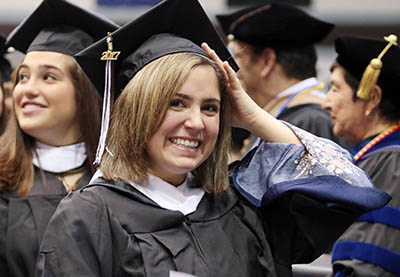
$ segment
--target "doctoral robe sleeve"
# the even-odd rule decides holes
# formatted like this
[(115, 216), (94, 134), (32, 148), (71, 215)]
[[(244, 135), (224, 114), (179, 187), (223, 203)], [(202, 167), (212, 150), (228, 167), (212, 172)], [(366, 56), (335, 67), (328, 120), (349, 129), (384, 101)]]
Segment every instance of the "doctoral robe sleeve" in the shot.
[(112, 267), (113, 262), (111, 237), (110, 216), (108, 209), (103, 203), (101, 198), (89, 193), (84, 194), (79, 191), (76, 191), (65, 198), (61, 201), (46, 230), (40, 250), (35, 276), (41, 276), (46, 277), (55, 276), (59, 277), (66, 276), (113, 276)]
[(361, 213), (382, 207), (390, 200), (390, 196), (384, 192), (375, 188), (366, 174), (353, 164), (351, 155), (345, 150), (330, 140), (322, 139), (291, 125), (287, 124), (301, 141), (302, 145), (263, 142), (232, 168), (231, 175), (232, 183), (241, 194), (255, 206), (259, 208), (269, 227), (270, 242), (275, 253), (276, 260), (285, 264), (310, 262), (326, 250)]

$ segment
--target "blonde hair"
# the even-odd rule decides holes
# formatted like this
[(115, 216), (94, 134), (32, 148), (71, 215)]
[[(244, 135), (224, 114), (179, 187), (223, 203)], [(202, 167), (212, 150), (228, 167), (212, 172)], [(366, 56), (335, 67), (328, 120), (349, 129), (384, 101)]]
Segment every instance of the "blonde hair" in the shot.
[(147, 160), (148, 155), (146, 148), (150, 139), (159, 127), (169, 107), (170, 102), (186, 80), (192, 69), (201, 65), (209, 65), (215, 70), (218, 80), (221, 97), (220, 128), (218, 138), (214, 149), (210, 156), (193, 173), (199, 185), (209, 192), (220, 193), (229, 190), (229, 182), (227, 162), (230, 149), (231, 137), (230, 133), (231, 127), (231, 104), (227, 92), (226, 82), (221, 71), (215, 63), (207, 57), (193, 53), (178, 53), (164, 56), (150, 63), (140, 70), (128, 83), (115, 103), (111, 119), (107, 144), (113, 155), (105, 152), (100, 166), (102, 173), (107, 180), (128, 182), (133, 181), (137, 183), (147, 180), (148, 169)]

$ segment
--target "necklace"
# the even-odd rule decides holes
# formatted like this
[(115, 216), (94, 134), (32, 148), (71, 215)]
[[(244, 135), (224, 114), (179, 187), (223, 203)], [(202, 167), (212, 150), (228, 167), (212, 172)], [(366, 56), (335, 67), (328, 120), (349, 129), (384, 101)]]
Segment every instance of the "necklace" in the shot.
[(379, 134), (366, 145), (361, 149), (360, 149), (354, 157), (354, 159), (355, 163), (360, 160), (362, 156), (363, 156), (373, 147), (385, 138), (387, 137), (396, 131), (400, 129), (400, 121), (399, 123), (391, 126), (386, 129)]

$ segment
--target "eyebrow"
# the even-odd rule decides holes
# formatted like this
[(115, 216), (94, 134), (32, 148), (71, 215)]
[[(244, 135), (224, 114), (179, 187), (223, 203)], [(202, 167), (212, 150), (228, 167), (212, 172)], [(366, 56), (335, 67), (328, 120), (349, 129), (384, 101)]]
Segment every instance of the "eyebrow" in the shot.
[[(192, 98), (189, 96), (185, 94), (179, 93), (178, 94), (177, 92), (176, 97), (179, 97), (187, 100), (191, 100)], [(218, 102), (216, 103), (221, 104), (221, 101), (219, 99), (213, 98), (208, 98), (203, 102)]]
[[(64, 75), (65, 75), (63, 71), (59, 68), (55, 66), (51, 65), (43, 64), (45, 65), (39, 65), (39, 69), (42, 70), (54, 69), (55, 70), (59, 72)], [(19, 67), (18, 71), (23, 68), (29, 68), (27, 69), (31, 68), (29, 66), (25, 64), (21, 64)]]

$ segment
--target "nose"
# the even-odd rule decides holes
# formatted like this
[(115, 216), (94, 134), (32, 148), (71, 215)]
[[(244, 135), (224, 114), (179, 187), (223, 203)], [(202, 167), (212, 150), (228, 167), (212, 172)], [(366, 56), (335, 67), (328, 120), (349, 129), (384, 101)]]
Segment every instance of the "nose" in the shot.
[(203, 115), (202, 114), (200, 109), (192, 109), (188, 111), (187, 117), (184, 124), (186, 128), (196, 130), (200, 130), (204, 129)]
[(33, 98), (38, 96), (40, 94), (40, 90), (38, 85), (34, 78), (30, 78), (29, 80), (22, 82), (17, 83), (17, 84), (14, 90), (14, 94), (16, 95), (25, 96), (29, 98)]
[(322, 107), (326, 110), (330, 111), (331, 109), (331, 99), (330, 95), (331, 97), (330, 89), (327, 93), (325, 98), (323, 102), (322, 103)]

